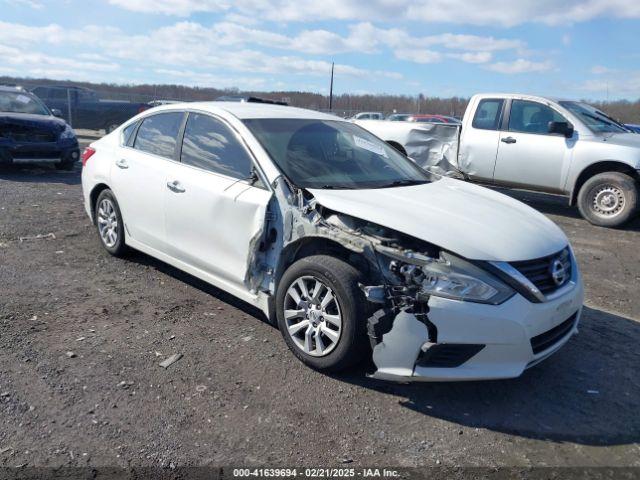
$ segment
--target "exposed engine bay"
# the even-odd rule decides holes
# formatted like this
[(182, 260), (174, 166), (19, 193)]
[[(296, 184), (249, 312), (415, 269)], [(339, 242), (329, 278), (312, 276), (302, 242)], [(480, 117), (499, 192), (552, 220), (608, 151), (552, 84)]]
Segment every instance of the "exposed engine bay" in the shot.
[(271, 203), (265, 230), (260, 238), (256, 256), (252, 260), (251, 275), (246, 279), (252, 289), (274, 295), (278, 279), (286, 266), (299, 249), (305, 247), (310, 239), (322, 239), (334, 243), (351, 252), (350, 259), (364, 274), (367, 281), (359, 286), (371, 307), (366, 324), (375, 364), (379, 371), (372, 376), (387, 377), (383, 372), (394, 372), (392, 376), (411, 376), (416, 358), (424, 345), (436, 345), (438, 335), (437, 328), (428, 318), (429, 289), (437, 287), (438, 279), (431, 274), (441, 266), (451, 266), (452, 258), (439, 247), (385, 227), (328, 209), (319, 204), (309, 192), (292, 186), (281, 176), (273, 185), (280, 201)]

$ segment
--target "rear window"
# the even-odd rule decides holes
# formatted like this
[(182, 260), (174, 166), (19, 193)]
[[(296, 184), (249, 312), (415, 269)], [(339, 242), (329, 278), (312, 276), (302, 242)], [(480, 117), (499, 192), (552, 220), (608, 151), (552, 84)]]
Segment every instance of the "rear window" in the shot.
[(491, 130), (498, 130), (500, 123), (504, 100), (500, 99), (483, 99), (478, 104), (472, 124), (473, 128)]
[(184, 114), (181, 112), (172, 112), (153, 115), (144, 119), (137, 133), (133, 148), (149, 153), (171, 159), (175, 158), (174, 157), (178, 134), (183, 120)]

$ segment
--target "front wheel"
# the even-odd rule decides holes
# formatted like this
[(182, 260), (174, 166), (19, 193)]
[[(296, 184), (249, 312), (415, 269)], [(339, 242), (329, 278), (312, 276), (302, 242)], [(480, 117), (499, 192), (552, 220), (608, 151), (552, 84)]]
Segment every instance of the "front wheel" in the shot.
[(276, 311), (279, 328), (287, 345), (297, 358), (313, 368), (325, 371), (339, 371), (357, 364), (364, 358), (368, 344), (365, 323), (367, 312), (366, 300), (358, 285), (362, 275), (353, 267), (339, 258), (323, 255), (318, 255), (300, 259), (289, 267), (284, 274), (279, 284), (276, 299)]
[(624, 224), (636, 213), (638, 198), (638, 185), (632, 177), (619, 172), (606, 172), (594, 176), (586, 181), (579, 191), (577, 201), (581, 215), (592, 224), (605, 227), (618, 227)]

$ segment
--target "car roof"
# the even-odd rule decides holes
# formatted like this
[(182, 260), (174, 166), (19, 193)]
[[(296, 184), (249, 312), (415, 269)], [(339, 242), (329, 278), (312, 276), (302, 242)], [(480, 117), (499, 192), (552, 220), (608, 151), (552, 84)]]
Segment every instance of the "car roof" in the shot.
[(160, 106), (153, 109), (153, 111), (157, 112), (165, 110), (201, 110), (220, 115), (221, 111), (231, 115), (241, 120), (250, 119), (272, 119), (276, 118), (287, 119), (307, 119), (341, 121), (347, 121), (339, 117), (311, 110), (294, 107), (270, 104), (242, 102), (231, 102), (212, 101), (208, 102), (196, 102), (180, 103)]

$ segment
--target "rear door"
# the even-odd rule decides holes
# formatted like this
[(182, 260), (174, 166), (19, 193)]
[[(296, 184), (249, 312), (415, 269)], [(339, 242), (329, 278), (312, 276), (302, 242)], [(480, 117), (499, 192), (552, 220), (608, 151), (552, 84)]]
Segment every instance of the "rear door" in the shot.
[(166, 240), (164, 210), (166, 183), (169, 166), (176, 160), (178, 139), (185, 115), (185, 112), (173, 112), (156, 113), (143, 119), (129, 141), (117, 150), (111, 170), (111, 183), (120, 207), (126, 228), (126, 232), (132, 239), (158, 251), (166, 253)]
[(465, 124), (462, 130), (458, 163), (461, 170), (467, 174), (471, 179), (489, 183), (493, 181), (493, 177), (500, 135), (499, 129), (501, 124), (505, 100), (498, 98), (484, 98), (479, 100), (470, 125)]
[(516, 186), (557, 193), (561, 193), (567, 171), (571, 160), (572, 148), (574, 141), (561, 134), (548, 134), (548, 125), (550, 121), (567, 122), (566, 118), (549, 106), (535, 101), (513, 99), (511, 102), (506, 129), (500, 133), (500, 138), (494, 176), (495, 183)]
[(244, 283), (250, 258), (255, 252), (264, 224), (267, 206), (271, 196), (270, 190), (260, 184), (253, 184), (248, 180), (254, 168), (252, 156), (234, 130), (221, 119), (204, 113), (190, 112), (185, 126), (180, 155), (181, 162), (171, 164), (165, 190), (167, 238), (172, 256), (232, 287), (246, 290)]

